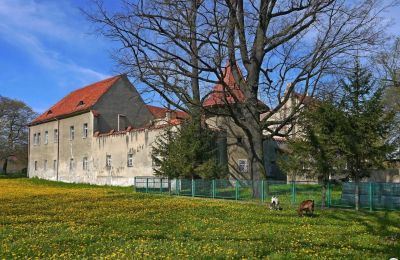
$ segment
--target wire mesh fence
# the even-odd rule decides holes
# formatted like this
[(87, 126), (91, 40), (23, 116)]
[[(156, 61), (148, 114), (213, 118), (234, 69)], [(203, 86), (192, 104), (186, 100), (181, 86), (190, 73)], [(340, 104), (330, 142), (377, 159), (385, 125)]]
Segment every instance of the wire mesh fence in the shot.
[[(249, 201), (270, 202), (272, 196), (278, 197), (281, 205), (284, 207), (295, 207), (301, 202), (309, 199), (314, 201), (316, 206), (320, 206), (324, 202), (326, 207), (355, 208), (356, 192), (356, 183), (352, 182), (329, 182), (325, 186), (320, 183), (302, 182), (297, 181), (293, 182), (262, 180), (258, 181), (221, 179), (215, 180), (193, 179), (171, 179), (155, 177), (135, 177), (135, 188), (137, 192), (154, 193), (160, 193), (173, 195), (210, 198), (236, 200)], [(400, 183), (384, 183), (362, 182), (358, 185), (359, 195), (359, 207), (371, 210), (379, 209), (392, 210), (400, 210)]]

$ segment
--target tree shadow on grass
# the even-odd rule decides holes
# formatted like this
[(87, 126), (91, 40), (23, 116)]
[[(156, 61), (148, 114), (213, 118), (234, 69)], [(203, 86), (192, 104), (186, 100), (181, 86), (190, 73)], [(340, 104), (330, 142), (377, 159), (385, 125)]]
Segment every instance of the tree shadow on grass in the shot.
[(25, 173), (7, 173), (9, 174), (0, 173), (0, 179), (12, 179), (23, 178), (27, 178), (27, 174)]
[[(351, 221), (354, 221), (362, 225), (366, 228), (366, 231), (374, 236), (381, 237), (385, 242), (385, 253), (391, 252), (396, 255), (400, 255), (400, 234), (396, 230), (399, 226), (400, 217), (391, 217), (389, 211), (371, 212), (362, 210), (358, 211), (352, 210), (346, 210), (346, 216), (338, 214), (330, 214), (324, 217), (341, 221), (344, 223)], [(396, 216), (393, 213), (392, 216)], [(359, 247), (362, 249), (363, 247)], [(368, 250), (368, 248), (364, 248)]]

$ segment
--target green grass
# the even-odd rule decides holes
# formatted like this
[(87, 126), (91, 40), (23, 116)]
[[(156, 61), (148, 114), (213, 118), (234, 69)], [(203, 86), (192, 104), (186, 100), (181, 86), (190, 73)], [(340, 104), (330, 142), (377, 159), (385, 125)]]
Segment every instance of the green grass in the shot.
[(136, 193), (131, 188), (107, 187), (59, 183), (32, 179), (16, 179), (0, 178), (0, 258), (110, 258), (122, 259), (153, 258), (191, 259), (220, 258), (320, 259), (325, 258), (368, 259), (387, 259), (400, 256), (400, 212), (374, 212), (346, 210), (316, 210), (316, 217), (298, 217), (294, 209), (286, 208), (282, 211), (268, 211), (266, 205), (219, 200)]

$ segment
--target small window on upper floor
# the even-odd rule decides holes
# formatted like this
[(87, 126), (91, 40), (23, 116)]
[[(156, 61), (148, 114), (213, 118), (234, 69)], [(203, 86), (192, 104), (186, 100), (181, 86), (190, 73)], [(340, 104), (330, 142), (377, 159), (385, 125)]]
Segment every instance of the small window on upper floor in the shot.
[(38, 162), (36, 161), (34, 161), (34, 170), (37, 171), (38, 169)]
[(39, 133), (37, 133), (37, 145), (40, 145), (41, 139), (40, 141), (41, 137), (40, 139), (41, 134)]
[(48, 144), (48, 131), (45, 131), (44, 136), (44, 144)]
[(88, 136), (88, 125), (86, 122), (84, 125), (83, 123), (83, 127), (82, 136), (83, 138), (87, 138)]
[(37, 135), (35, 132), (33, 135), (33, 145), (37, 145)]
[(58, 141), (58, 129), (54, 129), (54, 135), (53, 133), (54, 137), (54, 143), (57, 143)]
[(70, 140), (74, 140), (74, 135), (75, 131), (74, 130), (74, 126), (70, 126)]

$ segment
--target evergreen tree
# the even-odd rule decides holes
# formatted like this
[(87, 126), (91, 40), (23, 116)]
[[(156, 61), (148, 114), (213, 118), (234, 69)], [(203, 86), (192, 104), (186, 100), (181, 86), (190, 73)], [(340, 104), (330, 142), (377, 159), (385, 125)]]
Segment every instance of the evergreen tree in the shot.
[(155, 171), (156, 175), (172, 178), (201, 178), (208, 179), (225, 177), (227, 173), (226, 167), (223, 163), (218, 161), (217, 133), (203, 127), (199, 132), (198, 125), (194, 122), (189, 120), (182, 123), (180, 127), (169, 128), (165, 133), (158, 138), (153, 146), (152, 157), (155, 167)]
[(339, 173), (344, 173), (355, 182), (355, 207), (359, 209), (359, 183), (362, 178), (368, 176), (368, 170), (375, 167), (384, 167), (383, 163), (394, 147), (388, 141), (388, 134), (393, 121), (394, 115), (385, 111), (382, 99), (382, 88), (376, 88), (370, 72), (366, 69), (361, 67), (357, 60), (353, 70), (346, 79), (340, 81), (342, 93), (339, 99), (328, 98), (324, 101), (316, 101), (305, 109), (299, 122), (303, 130), (303, 137), (290, 141), (288, 147), (290, 152), (286, 159), (280, 161), (281, 168), (293, 174), (303, 174), (309, 177), (316, 177), (323, 184), (322, 199), (324, 204), (326, 187), (330, 176)]
[(390, 128), (393, 122), (394, 114), (385, 112), (382, 100), (382, 88), (376, 88), (372, 75), (367, 69), (361, 67), (358, 61), (357, 61), (353, 70), (347, 79), (341, 81), (341, 86), (344, 92), (339, 104), (340, 109), (344, 112), (345, 116), (344, 121), (341, 125), (342, 139), (342, 151), (346, 161), (348, 174), (356, 184), (355, 193), (355, 204), (357, 211), (359, 207), (359, 183), (362, 178), (368, 176), (368, 170), (375, 167), (383, 167), (383, 162), (391, 151), (393, 151), (393, 146), (388, 144), (387, 140)]
[(288, 148), (289, 152), (288, 156), (282, 158), (279, 162), (280, 167), (285, 171), (292, 175), (294, 180), (297, 175), (319, 179), (318, 180), (322, 185), (322, 208), (325, 207), (326, 194), (329, 177), (334, 175), (344, 167), (344, 163), (340, 153), (342, 144), (341, 140), (340, 125), (343, 120), (343, 113), (337, 107), (331, 98), (326, 100), (317, 102), (307, 107), (300, 117), (299, 122), (302, 128), (302, 137), (288, 141)]

